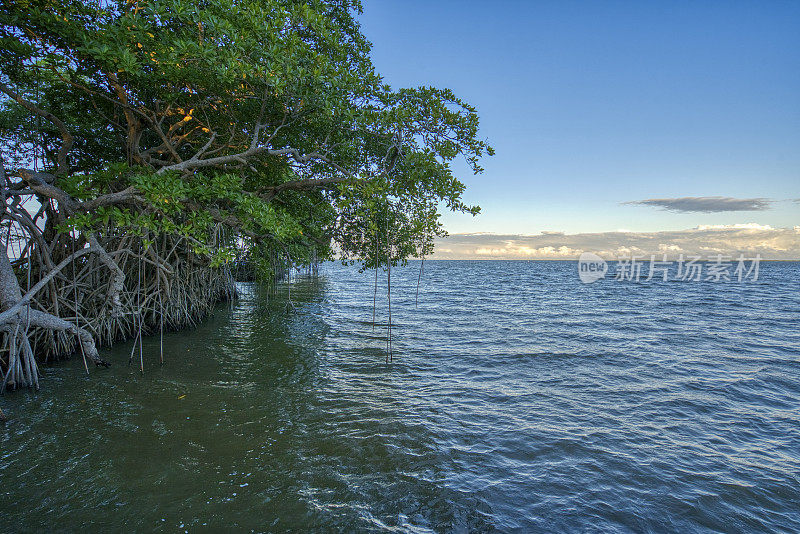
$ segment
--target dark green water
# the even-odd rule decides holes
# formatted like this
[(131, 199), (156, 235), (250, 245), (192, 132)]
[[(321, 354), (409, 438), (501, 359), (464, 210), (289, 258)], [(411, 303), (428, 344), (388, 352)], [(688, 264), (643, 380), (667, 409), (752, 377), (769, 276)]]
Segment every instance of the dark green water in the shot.
[[(394, 363), (385, 364), (385, 329), (372, 330), (373, 276), (332, 265), (320, 281), (298, 280), (270, 298), (244, 285), (240, 301), (222, 307), (197, 330), (165, 335), (165, 366), (158, 365), (158, 336), (144, 340), (145, 374), (127, 365), (130, 343), (106, 351), (114, 366), (85, 375), (79, 359), (47, 369), (41, 392), (18, 392), (0, 398), (0, 406), (13, 420), (0, 427), (0, 528), (4, 531), (278, 531), (753, 532), (797, 531), (800, 527), (800, 339), (799, 263), (766, 264), (758, 284), (579, 282), (574, 262), (433, 262), (427, 262), (419, 306), (415, 306), (416, 267), (393, 271)], [(378, 319), (385, 323), (385, 288), (378, 292)]]
[[(309, 424), (307, 409), (313, 398), (319, 377), (314, 349), (325, 334), (325, 323), (291, 309), (285, 294), (271, 299), (244, 291), (242, 299), (232, 307), (222, 305), (211, 319), (196, 330), (164, 335), (165, 366), (158, 365), (159, 338), (144, 340), (145, 374), (127, 364), (131, 343), (122, 344), (106, 353), (115, 364), (108, 370), (93, 370), (87, 379), (78, 361), (47, 369), (46, 387), (37, 394), (23, 393), (5, 401), (2, 406), (15, 417), (1, 431), (3, 455), (0, 465), (2, 480), (1, 511), (5, 528), (35, 530), (54, 525), (71, 531), (82, 525), (120, 530), (209, 526), (255, 529), (312, 527), (319, 524), (314, 508), (308, 505), (308, 489), (319, 476), (306, 455), (339, 448), (335, 434), (310, 443), (302, 426)], [(292, 303), (301, 309), (320, 294), (315, 283), (299, 283), (293, 288)]]

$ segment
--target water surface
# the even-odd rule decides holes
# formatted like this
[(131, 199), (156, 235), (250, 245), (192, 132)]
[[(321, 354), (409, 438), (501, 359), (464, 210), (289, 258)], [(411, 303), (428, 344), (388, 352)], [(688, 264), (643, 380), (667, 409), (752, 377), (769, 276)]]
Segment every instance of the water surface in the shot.
[(383, 276), (377, 295), (377, 327), (373, 328), (374, 274), (329, 265), (319, 280), (298, 279), (271, 297), (244, 284), (238, 302), (223, 306), (199, 329), (165, 335), (165, 366), (158, 365), (159, 337), (144, 340), (145, 374), (127, 365), (131, 344), (122, 344), (104, 352), (115, 365), (85, 378), (80, 360), (46, 369), (42, 391), (5, 395), (0, 405), (13, 419), (0, 429), (0, 523), (5, 531), (102, 529), (184, 531), (226, 528), (257, 532), (294, 530), (602, 532), (800, 531), (800, 263), (765, 263), (758, 283), (602, 282), (583, 286), (572, 262), (426, 262), (417, 306), (415, 302), (419, 262), (392, 272), (393, 362), (386, 364), (386, 290)]

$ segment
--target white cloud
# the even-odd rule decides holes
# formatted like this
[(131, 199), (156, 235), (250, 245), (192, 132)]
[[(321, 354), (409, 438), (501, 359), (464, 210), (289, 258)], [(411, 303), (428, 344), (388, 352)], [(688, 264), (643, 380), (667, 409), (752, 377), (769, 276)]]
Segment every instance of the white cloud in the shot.
[(701, 225), (695, 228), (698, 230), (730, 230), (741, 229), (764, 230), (776, 230), (769, 225), (762, 225), (755, 223), (738, 223), (740, 224), (726, 225)]
[(454, 234), (437, 242), (437, 248), (433, 257), (440, 259), (576, 259), (583, 251), (590, 251), (609, 258), (630, 255), (637, 255), (720, 254), (731, 255), (741, 253), (753, 255), (759, 253), (766, 259), (800, 259), (800, 226), (789, 228), (779, 228), (753, 223), (743, 223), (728, 225), (704, 225), (680, 231), (646, 232), (619, 232), (568, 234), (550, 232), (534, 235)]

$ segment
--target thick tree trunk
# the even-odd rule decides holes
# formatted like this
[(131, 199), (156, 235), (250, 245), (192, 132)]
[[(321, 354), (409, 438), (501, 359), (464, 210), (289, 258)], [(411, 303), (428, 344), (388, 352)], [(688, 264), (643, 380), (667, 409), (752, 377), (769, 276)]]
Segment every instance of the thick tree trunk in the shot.
[[(0, 254), (0, 308), (4, 311), (0, 316), (0, 330), (4, 331), (9, 338), (8, 343), (9, 350), (7, 368), (4, 374), (0, 391), (7, 387), (38, 386), (38, 367), (29, 337), (31, 327), (76, 335), (85, 357), (97, 365), (108, 366), (99, 356), (94, 339), (89, 332), (73, 323), (51, 314), (30, 308), (29, 297), (23, 304), (23, 297), (19, 283), (7, 253), (4, 249)], [(60, 270), (68, 262), (64, 261), (55, 270)], [(38, 284), (31, 293), (35, 292), (42, 284)], [(51, 272), (47, 275), (51, 278), (55, 273)]]

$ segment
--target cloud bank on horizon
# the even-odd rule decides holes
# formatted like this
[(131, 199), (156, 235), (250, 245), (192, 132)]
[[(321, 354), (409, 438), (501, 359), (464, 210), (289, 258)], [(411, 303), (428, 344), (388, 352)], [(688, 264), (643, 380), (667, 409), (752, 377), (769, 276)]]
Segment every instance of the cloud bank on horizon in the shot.
[(717, 196), (701, 197), (657, 198), (625, 202), (624, 205), (636, 205), (651, 206), (670, 211), (686, 213), (709, 213), (743, 211), (763, 211), (771, 208), (772, 200), (765, 198), (738, 198)]
[(545, 232), (536, 235), (490, 234), (453, 234), (437, 241), (433, 259), (576, 259), (582, 252), (589, 251), (608, 259), (634, 256), (667, 255), (675, 259), (680, 254), (706, 257), (718, 254), (737, 256), (741, 254), (752, 257), (759, 253), (763, 259), (800, 260), (800, 226), (789, 228), (774, 228), (768, 225), (747, 223), (730, 225), (705, 225), (685, 230), (650, 232), (630, 232), (624, 231), (597, 233), (566, 234), (558, 232)]

